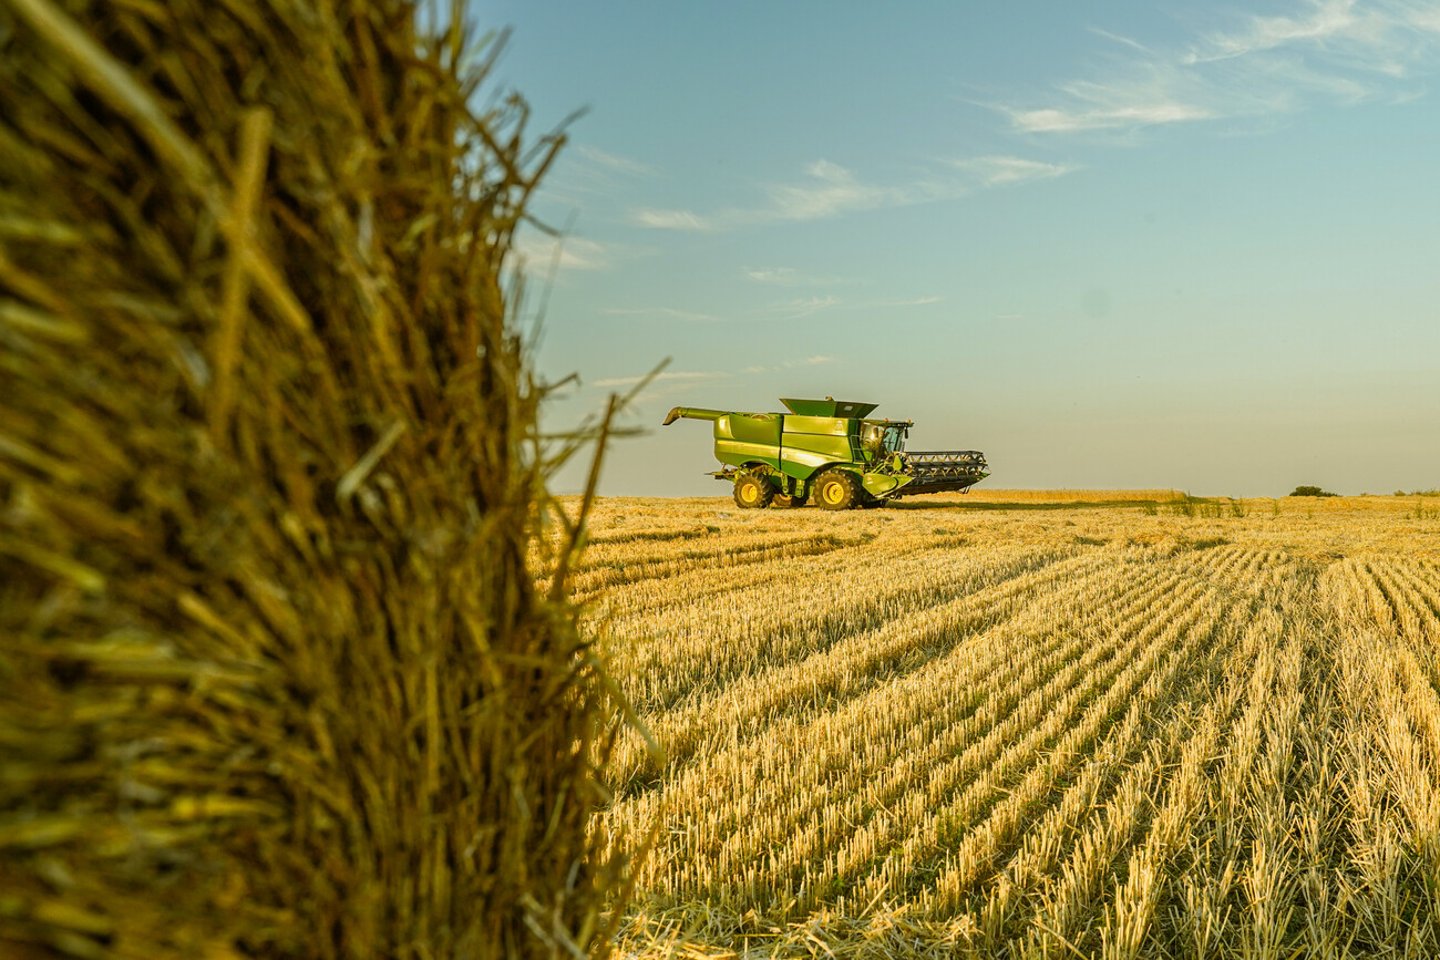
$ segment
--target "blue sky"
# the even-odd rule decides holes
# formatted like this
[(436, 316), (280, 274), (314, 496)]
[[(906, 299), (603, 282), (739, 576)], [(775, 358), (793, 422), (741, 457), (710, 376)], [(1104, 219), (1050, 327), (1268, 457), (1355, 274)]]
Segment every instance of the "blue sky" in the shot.
[[(531, 1), (473, 4), (476, 26), (514, 28), (491, 89), (517, 89), (532, 103), (536, 133), (587, 107), (537, 203), (537, 215), (569, 233), (558, 248), (539, 230), (522, 234), (531, 311), (545, 311), (537, 366), (551, 380), (578, 371), (582, 383), (549, 407), (547, 427), (562, 430), (668, 356), (669, 367), (638, 401), (626, 423), (650, 430), (613, 448), (602, 489), (608, 494), (717, 494), (707, 424), (657, 425), (671, 405), (776, 410), (778, 396), (833, 396), (881, 403), (877, 415), (915, 419), (912, 449), (979, 448), (991, 458), (994, 487), (1175, 487), (1202, 494), (1278, 495), (1303, 482), (1351, 492), (1440, 487), (1440, 2), (1301, 0), (1246, 5), (1098, 3), (599, 3)], [(579, 471), (559, 476), (560, 490), (579, 486)]]

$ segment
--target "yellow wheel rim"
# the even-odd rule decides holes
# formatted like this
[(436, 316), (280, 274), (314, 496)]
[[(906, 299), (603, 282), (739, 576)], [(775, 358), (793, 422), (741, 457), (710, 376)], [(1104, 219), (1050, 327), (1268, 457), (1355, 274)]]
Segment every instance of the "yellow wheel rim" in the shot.
[(741, 489), (741, 498), (748, 503), (755, 503), (758, 499), (758, 489), (752, 484), (744, 484)]
[(845, 493), (843, 485), (839, 482), (835, 483), (827, 484), (823, 492), (823, 496), (826, 502), (832, 505), (842, 503)]

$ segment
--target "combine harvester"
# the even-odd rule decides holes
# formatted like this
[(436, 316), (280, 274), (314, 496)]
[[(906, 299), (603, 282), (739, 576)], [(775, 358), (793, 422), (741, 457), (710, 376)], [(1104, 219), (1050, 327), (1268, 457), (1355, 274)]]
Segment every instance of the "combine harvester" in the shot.
[(790, 413), (744, 413), (675, 406), (662, 423), (666, 426), (681, 418), (713, 421), (716, 458), (725, 466), (710, 475), (734, 484), (734, 500), (741, 508), (799, 507), (813, 495), (819, 507), (832, 510), (877, 506), (902, 496), (965, 490), (989, 475), (984, 455), (977, 451), (908, 452), (904, 448), (912, 420), (865, 419), (878, 404), (838, 401), (828, 396), (824, 400), (780, 399)]

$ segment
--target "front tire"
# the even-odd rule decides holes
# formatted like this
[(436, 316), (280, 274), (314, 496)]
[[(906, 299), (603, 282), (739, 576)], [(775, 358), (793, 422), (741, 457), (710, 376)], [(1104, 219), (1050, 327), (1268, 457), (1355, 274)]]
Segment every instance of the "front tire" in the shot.
[(774, 494), (773, 489), (761, 479), (755, 476), (747, 474), (736, 478), (733, 494), (735, 503), (742, 509), (756, 509), (763, 508), (769, 505)]
[(817, 505), (826, 510), (843, 510), (852, 508), (860, 499), (860, 485), (852, 474), (843, 470), (830, 470), (821, 475), (816, 483), (815, 490)]
[(776, 493), (771, 502), (772, 507), (779, 508), (797, 508), (803, 506), (807, 503), (807, 497), (803, 495), (798, 496), (794, 495)]

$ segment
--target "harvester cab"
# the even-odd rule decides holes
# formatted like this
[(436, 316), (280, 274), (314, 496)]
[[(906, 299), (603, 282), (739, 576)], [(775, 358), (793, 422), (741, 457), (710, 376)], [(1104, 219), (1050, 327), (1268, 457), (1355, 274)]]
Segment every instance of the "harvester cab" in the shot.
[(867, 461), (873, 462), (886, 456), (904, 452), (909, 429), (913, 424), (909, 421), (879, 421), (865, 420), (861, 429), (861, 445)]
[(700, 408), (674, 407), (662, 423), (668, 425), (681, 418), (712, 421), (716, 456), (723, 468), (710, 475), (734, 485), (734, 499), (741, 508), (801, 506), (813, 497), (823, 509), (875, 506), (906, 495), (965, 490), (989, 475), (984, 455), (978, 451), (905, 451), (911, 420), (868, 419), (877, 404), (826, 399), (780, 399), (789, 413), (743, 413)]

